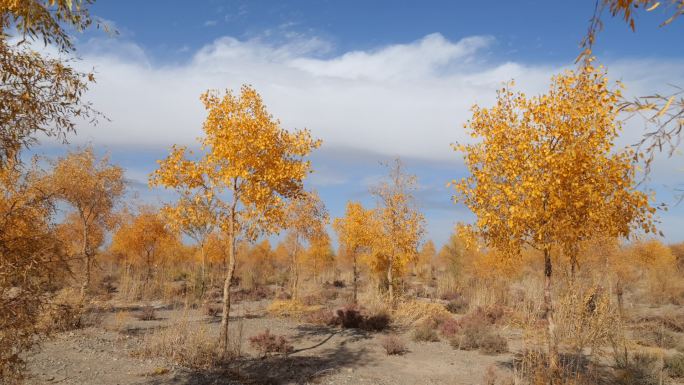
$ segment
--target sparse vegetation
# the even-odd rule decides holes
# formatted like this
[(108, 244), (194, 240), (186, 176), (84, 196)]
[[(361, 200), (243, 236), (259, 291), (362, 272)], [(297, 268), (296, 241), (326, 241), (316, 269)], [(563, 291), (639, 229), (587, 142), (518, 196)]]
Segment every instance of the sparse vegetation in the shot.
[(401, 338), (395, 335), (390, 335), (383, 337), (381, 341), (381, 345), (384, 349), (387, 355), (401, 355), (406, 353), (407, 349), (405, 344)]
[[(448, 184), (456, 190), (453, 200), (474, 215), (472, 223), (458, 223), (442, 246), (425, 235), (433, 207), (424, 208), (431, 184), (417, 180), (431, 164), (421, 162), (414, 176), (399, 157), (386, 168), (386, 176), (366, 174), (353, 182), (370, 185), (366, 197), (343, 195), (355, 189), (336, 189), (337, 178), (306, 180), (322, 157), (309, 157), (323, 143), (308, 130), (286, 127), (266, 108), (266, 101), (251, 84), (234, 91), (210, 90), (199, 96), (206, 113), (198, 146), (173, 145), (149, 177), (149, 187), (173, 190), (167, 200), (158, 189), (138, 203), (136, 170), (126, 170), (96, 145), (51, 150), (38, 146), (38, 139), (51, 136), (64, 141), (77, 128), (103, 119), (83, 97), (96, 78), (73, 63), (77, 39), (71, 34), (96, 24), (106, 30), (104, 19), (90, 17), (91, 0), (0, 0), (0, 385), (20, 385), (28, 376), (35, 384), (204, 383), (292, 384), (373, 382), (392, 383), (475, 383), (490, 385), (664, 385), (684, 382), (684, 243), (667, 245), (658, 229), (661, 192), (653, 193), (639, 179), (648, 180), (656, 153), (669, 146), (673, 155), (684, 128), (684, 92), (625, 99), (622, 89), (591, 54), (605, 8), (635, 29), (637, 11), (651, 12), (665, 6), (654, 0), (598, 0), (576, 66), (552, 77), (546, 91), (534, 96), (515, 91), (512, 80), (494, 93), (492, 107), (474, 105), (464, 127), (471, 138), (452, 147), (463, 155), (464, 172)], [(286, 65), (294, 83), (322, 98), (327, 89), (316, 82), (298, 82), (303, 73), (349, 86), (365, 81), (372, 92), (390, 78), (393, 92), (420, 88), (391, 67), (395, 61), (421, 76), (452, 71), (452, 59), (483, 44), (474, 38), (450, 49), (447, 39), (433, 34), (415, 47), (351, 53), (321, 72), (320, 43), (314, 39), (276, 47), (261, 36), (245, 42), (235, 38), (218, 38), (212, 47), (197, 50), (190, 63), (204, 63), (211, 53), (252, 64), (255, 55)], [(635, 145), (621, 148), (626, 117), (643, 114), (645, 124), (656, 127)], [(428, 52), (440, 54), (439, 64), (400, 60), (404, 51)], [(254, 82), (266, 85), (268, 99), (291, 96), (276, 77)], [(330, 218), (326, 199), (347, 199), (341, 218)], [(663, 27), (684, 13), (684, 0), (672, 0)], [(345, 64), (348, 59), (388, 72), (379, 77)], [(273, 99), (274, 105), (291, 124), (294, 115)], [(239, 56), (224, 55), (225, 44), (243, 51)], [(195, 81), (190, 75), (169, 66), (168, 73)], [(299, 35), (284, 25), (281, 32), (288, 40)], [(394, 59), (377, 61), (371, 56), (390, 53)], [(166, 98), (149, 98), (151, 110)], [(541, 84), (524, 84), (520, 89), (537, 89)], [(471, 76), (484, 86), (493, 80)], [(29, 147), (38, 155), (29, 162)], [(354, 108), (330, 105), (347, 112)]]
[(293, 351), (293, 347), (284, 336), (275, 335), (270, 333), (270, 332), (267, 328), (265, 331), (249, 338), (250, 345), (256, 350), (257, 350), (262, 357), (266, 357), (270, 354), (282, 354), (286, 355)]

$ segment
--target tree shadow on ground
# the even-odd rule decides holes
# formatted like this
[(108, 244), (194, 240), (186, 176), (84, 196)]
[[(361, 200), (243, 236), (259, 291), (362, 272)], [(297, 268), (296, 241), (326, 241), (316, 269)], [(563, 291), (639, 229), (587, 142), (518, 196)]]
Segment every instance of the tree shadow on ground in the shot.
[(185, 370), (176, 374), (171, 378), (154, 378), (146, 385), (278, 385), (315, 383), (317, 380), (346, 368), (355, 368), (371, 364), (366, 348), (350, 350), (343, 344), (321, 351), (314, 356), (299, 355), (295, 352), (300, 352), (307, 349), (300, 349), (288, 356), (275, 356), (264, 358), (242, 358), (234, 360), (219, 368), (211, 370)]

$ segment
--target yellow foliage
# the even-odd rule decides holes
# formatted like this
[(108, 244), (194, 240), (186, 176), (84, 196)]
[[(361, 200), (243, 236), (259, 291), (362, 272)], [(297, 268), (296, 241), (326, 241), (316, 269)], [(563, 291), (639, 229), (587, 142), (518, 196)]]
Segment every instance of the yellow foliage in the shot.
[(454, 183), (457, 193), (456, 200), (464, 203), (477, 217), (477, 232), (488, 245), (497, 249), (504, 255), (517, 255), (524, 245), (547, 250), (556, 246), (572, 258), (576, 258), (580, 242), (599, 234), (613, 238), (629, 236), (634, 230), (655, 231), (652, 219), (655, 210), (649, 204), (649, 197), (635, 188), (632, 150), (613, 152), (613, 143), (622, 127), (616, 117), (619, 92), (611, 90), (604, 71), (588, 66), (554, 77), (549, 93), (529, 99), (522, 93), (513, 93), (508, 87), (499, 91), (496, 105), (490, 109), (473, 106), (473, 116), (467, 125), (472, 135), (482, 139), (476, 143), (458, 147), (465, 152), (465, 161), (472, 175)]
[(151, 278), (154, 266), (163, 263), (164, 252), (181, 243), (177, 234), (167, 227), (166, 222), (159, 212), (147, 207), (143, 207), (140, 213), (136, 216), (123, 223), (113, 236), (111, 250), (125, 257), (125, 263), (146, 267), (146, 279)]
[[(237, 239), (254, 240), (261, 234), (274, 232), (285, 225), (285, 205), (287, 200), (300, 196), (303, 190), (303, 181), (310, 171), (310, 163), (303, 159), (314, 149), (320, 146), (321, 142), (312, 138), (308, 130), (288, 131), (281, 127), (279, 121), (269, 114), (259, 94), (252, 87), (244, 85), (237, 96), (229, 91), (222, 95), (216, 91), (209, 91), (200, 96), (208, 114), (203, 126), (204, 137), (200, 138), (201, 144), (200, 153), (196, 154), (184, 147), (174, 146), (166, 159), (159, 161), (159, 168), (151, 175), (150, 185), (175, 189), (183, 198), (203, 204), (184, 206), (184, 210), (195, 210), (200, 208), (212, 215), (191, 215), (203, 219), (198, 223), (215, 224), (228, 236), (228, 266), (224, 283), (224, 293), (230, 293), (230, 284), (235, 270)], [(224, 296), (220, 341), (225, 354), (228, 344), (228, 317), (230, 309), (230, 296)]]
[(424, 217), (418, 210), (415, 204), (413, 193), (417, 184), (415, 176), (406, 174), (403, 170), (401, 162), (398, 158), (392, 168), (388, 178), (372, 189), (372, 193), (376, 197), (378, 204), (371, 219), (367, 224), (371, 242), (370, 251), (364, 258), (367, 264), (375, 271), (382, 274), (388, 285), (389, 301), (394, 301), (394, 282), (395, 278), (404, 274), (409, 263), (417, 257), (418, 252), (417, 248), (424, 231)]

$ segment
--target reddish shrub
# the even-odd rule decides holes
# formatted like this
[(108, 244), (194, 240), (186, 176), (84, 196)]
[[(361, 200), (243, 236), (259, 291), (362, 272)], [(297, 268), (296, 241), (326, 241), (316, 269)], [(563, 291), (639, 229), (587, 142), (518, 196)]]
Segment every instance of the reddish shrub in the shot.
[(407, 350), (405, 344), (398, 336), (394, 335), (390, 335), (385, 337), (380, 341), (381, 345), (385, 350), (387, 355), (399, 355), (404, 354)]
[(377, 314), (372, 315), (365, 318), (362, 324), (362, 329), (369, 331), (376, 331), (374, 332), (382, 331), (388, 328), (391, 322), (390, 316), (386, 313), (382, 312)]
[(455, 336), (459, 332), (461, 328), (460, 323), (456, 319), (452, 318), (448, 318), (443, 321), (439, 326), (439, 332), (445, 337), (450, 338)]
[(305, 314), (303, 318), (304, 322), (316, 325), (327, 325), (331, 326), (336, 324), (336, 317), (333, 312), (327, 309), (321, 309), (319, 310)]
[(359, 307), (355, 305), (346, 305), (336, 311), (337, 319), (336, 323), (345, 328), (360, 328), (364, 320)]
[(262, 357), (266, 357), (270, 354), (274, 354), (278, 353), (283, 354), (288, 354), (293, 351), (293, 347), (284, 336), (275, 335), (270, 333), (269, 329), (265, 329), (265, 331), (249, 338), (250, 345), (261, 354)]

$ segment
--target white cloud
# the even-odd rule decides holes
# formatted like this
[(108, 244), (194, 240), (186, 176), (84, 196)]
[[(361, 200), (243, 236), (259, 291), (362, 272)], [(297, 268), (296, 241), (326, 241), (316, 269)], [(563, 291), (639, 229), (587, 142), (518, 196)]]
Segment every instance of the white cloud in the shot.
[[(331, 56), (332, 44), (321, 38), (290, 34), (279, 44), (269, 43), (265, 37), (242, 40), (230, 37), (221, 38), (197, 50), (185, 64), (155, 65), (139, 46), (129, 42), (93, 41), (80, 50), (85, 68), (95, 67), (98, 79), (88, 96), (113, 122), (104, 122), (96, 128), (82, 127), (74, 140), (113, 145), (137, 144), (163, 146), (196, 143), (205, 114), (198, 98), (207, 88), (238, 89), (243, 82), (254, 85), (264, 98), (271, 112), (288, 128), (308, 128), (329, 147), (349, 147), (392, 156), (397, 155), (437, 160), (456, 159), (448, 144), (466, 138), (462, 126), (469, 116), (469, 108), (474, 103), (489, 105), (495, 100), (495, 90), (511, 78), (527, 93), (542, 93), (553, 74), (561, 71), (562, 67), (508, 62), (499, 63), (486, 59), (493, 38), (477, 36), (451, 41), (438, 34), (432, 34), (413, 42), (382, 47), (373, 50), (348, 52)], [(623, 80), (630, 90), (639, 93), (651, 92), (653, 84), (684, 83), (681, 62), (618, 61), (608, 65), (612, 75)], [(638, 130), (630, 130), (630, 135), (638, 136)]]

